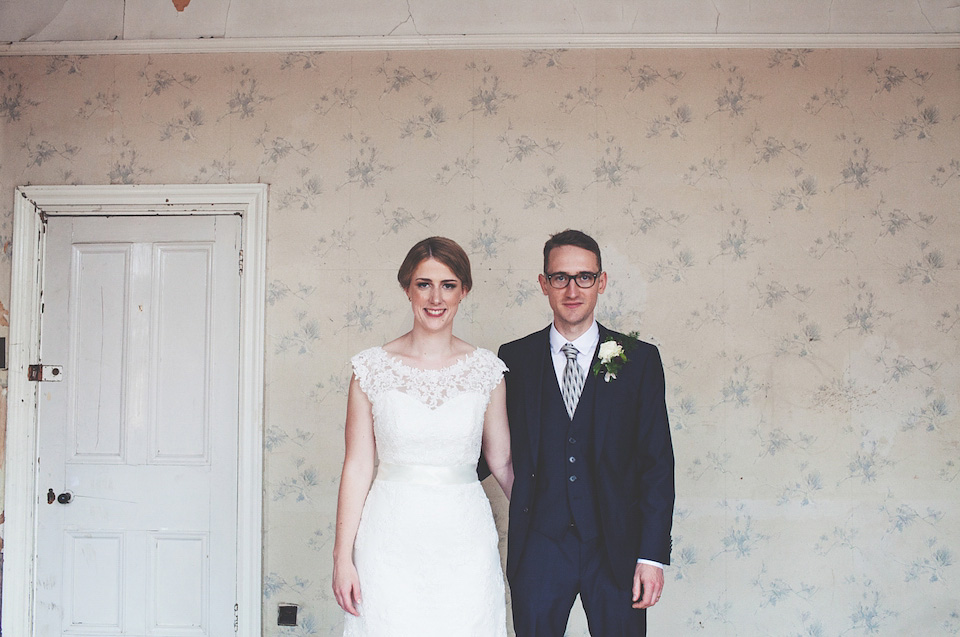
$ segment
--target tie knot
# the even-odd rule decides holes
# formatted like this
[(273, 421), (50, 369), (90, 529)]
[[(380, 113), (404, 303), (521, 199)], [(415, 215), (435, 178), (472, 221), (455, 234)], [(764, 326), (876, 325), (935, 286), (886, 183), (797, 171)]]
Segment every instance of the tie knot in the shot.
[(565, 355), (568, 360), (575, 360), (577, 356), (578, 352), (575, 346), (571, 343), (565, 343), (561, 348), (561, 350)]

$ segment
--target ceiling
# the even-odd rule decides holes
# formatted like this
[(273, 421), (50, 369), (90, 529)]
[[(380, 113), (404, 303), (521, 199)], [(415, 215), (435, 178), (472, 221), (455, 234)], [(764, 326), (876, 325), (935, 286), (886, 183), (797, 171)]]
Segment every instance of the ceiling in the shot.
[[(173, 50), (236, 49), (280, 47), (335, 48), (351, 45), (366, 48), (451, 48), (477, 46), (560, 46), (595, 45), (658, 46), (681, 45), (842, 46), (960, 46), (960, 0), (565, 0), (322, 0), (0, 0), (0, 52), (15, 54), (35, 52), (116, 51), (164, 48)], [(187, 3), (181, 12), (174, 3)]]

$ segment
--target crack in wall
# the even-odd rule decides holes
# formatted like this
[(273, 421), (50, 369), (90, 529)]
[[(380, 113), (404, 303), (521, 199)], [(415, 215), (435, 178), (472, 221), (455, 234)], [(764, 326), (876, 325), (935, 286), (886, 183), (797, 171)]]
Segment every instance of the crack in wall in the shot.
[(396, 31), (408, 22), (413, 24), (414, 32), (418, 35), (422, 35), (419, 30), (412, 12), (412, 9), (410, 5), (410, 0), (406, 0), (407, 10), (407, 17), (387, 33), (387, 35), (393, 35), (395, 31)]
[(27, 36), (22, 37), (20, 41), (28, 41), (41, 34), (52, 24), (56, 21), (63, 12), (71, 0), (65, 0), (60, 7), (56, 14), (35, 31)]
[(916, 4), (921, 14), (933, 32), (937, 34), (938, 30), (931, 21), (926, 14), (921, 0), (917, 0)]
[(584, 33), (585, 31), (583, 19), (578, 7), (575, 2), (572, 2), (571, 5), (574, 13), (578, 19), (580, 26), (580, 33)]
[(224, 15), (223, 36), (225, 39), (227, 36), (227, 31), (229, 23), (229, 16), (232, 6), (233, 0), (228, 0), (227, 8)]

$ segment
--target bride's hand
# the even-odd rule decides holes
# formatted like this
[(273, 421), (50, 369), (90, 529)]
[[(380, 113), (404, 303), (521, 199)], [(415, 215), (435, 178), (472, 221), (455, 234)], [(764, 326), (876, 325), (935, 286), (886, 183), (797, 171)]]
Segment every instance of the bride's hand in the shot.
[(357, 606), (362, 603), (360, 589), (359, 577), (355, 565), (351, 561), (345, 564), (339, 565), (335, 564), (333, 578), (333, 589), (336, 600), (343, 610), (356, 616), (360, 614)]

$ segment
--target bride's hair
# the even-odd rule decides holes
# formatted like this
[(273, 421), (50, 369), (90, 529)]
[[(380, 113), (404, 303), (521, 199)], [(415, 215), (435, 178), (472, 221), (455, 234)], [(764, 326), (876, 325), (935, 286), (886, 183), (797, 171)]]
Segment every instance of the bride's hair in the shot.
[(472, 287), (471, 268), (469, 258), (459, 244), (449, 238), (434, 236), (422, 240), (413, 246), (407, 254), (399, 269), (397, 277), (401, 287), (406, 290), (409, 286), (414, 272), (423, 261), (432, 258), (448, 267), (460, 281), (465, 290), (469, 291)]

